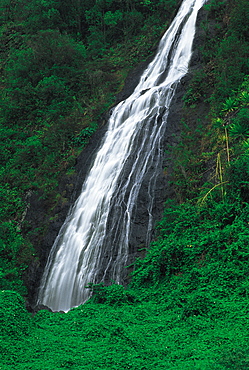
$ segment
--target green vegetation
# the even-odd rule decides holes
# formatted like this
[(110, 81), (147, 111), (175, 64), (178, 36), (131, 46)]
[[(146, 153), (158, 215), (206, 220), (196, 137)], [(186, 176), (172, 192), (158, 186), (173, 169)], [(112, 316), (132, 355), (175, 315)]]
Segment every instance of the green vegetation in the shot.
[(57, 1), (23, 3), (1, 0), (2, 81), (1, 150), (0, 225), (1, 339), (0, 368), (4, 370), (19, 369), (108, 369), (243, 370), (249, 368), (249, 327), (248, 323), (249, 293), (249, 68), (248, 60), (249, 32), (248, 0), (209, 1), (205, 6), (209, 14), (202, 22), (203, 42), (200, 47), (202, 66), (193, 75), (185, 95), (179, 144), (169, 150), (173, 164), (172, 185), (176, 198), (166, 201), (164, 214), (157, 227), (157, 236), (144, 257), (135, 262), (130, 285), (126, 287), (114, 284), (110, 286), (90, 285), (93, 295), (89, 302), (66, 313), (52, 313), (42, 310), (32, 317), (26, 310), (24, 304), (25, 288), (22, 282), (22, 273), (33, 258), (33, 248), (23, 230), (26, 209), (25, 198), (28, 192), (41, 190), (48, 204), (47, 213), (52, 215), (55, 199), (59, 199), (58, 182), (73, 167), (75, 159), (91, 135), (98, 127), (98, 120), (107, 107), (113, 103), (113, 96), (121, 87), (130, 67), (148, 55), (162, 29), (161, 24), (167, 20), (176, 6), (175, 1), (90, 1), (68, 3)]
[[(0, 213), (1, 267), (4, 271), (1, 275), (1, 289), (14, 289), (23, 294), (25, 287), (21, 287), (21, 273), (35, 257), (28, 234), (30, 227), (25, 222), (29, 196), (33, 193), (44, 200), (48, 220), (55, 218), (54, 209), (67, 201), (63, 192), (58, 189), (60, 181), (70, 177), (73, 172), (77, 157), (87, 143), (89, 138), (103, 122), (103, 113), (115, 102), (115, 95), (122, 89), (126, 75), (136, 63), (146, 59), (157, 41), (176, 5), (176, 0), (148, 1), (125, 1), (113, 0), (60, 2), (52, 0), (44, 1), (12, 1), (0, 0), (0, 31), (1, 53), (0, 65), (1, 87), (0, 137), (1, 141), (0, 156)], [(40, 229), (36, 243), (49, 225), (45, 224), (36, 226)]]
[[(242, 201), (227, 197), (225, 201), (217, 201), (221, 197), (216, 193), (217, 199), (208, 201), (205, 206), (186, 204), (179, 205), (169, 204), (158, 228), (159, 235), (144, 259), (137, 262), (131, 286), (126, 289), (118, 285), (106, 287), (99, 285), (90, 287), (94, 293), (93, 298), (87, 303), (66, 313), (51, 313), (47, 311), (40, 311), (31, 319), (21, 305), (20, 298), (13, 292), (2, 292), (2, 320), (8, 323), (4, 330), (3, 349), (0, 356), (3, 369), (59, 369), (63, 368), (80, 369), (177, 369), (181, 370), (194, 369), (240, 369), (247, 369), (249, 365), (248, 349), (249, 341), (248, 313), (249, 301), (248, 261), (249, 257), (248, 239), (249, 235), (248, 219), (249, 213), (249, 205)], [(13, 334), (17, 337), (13, 345)]]

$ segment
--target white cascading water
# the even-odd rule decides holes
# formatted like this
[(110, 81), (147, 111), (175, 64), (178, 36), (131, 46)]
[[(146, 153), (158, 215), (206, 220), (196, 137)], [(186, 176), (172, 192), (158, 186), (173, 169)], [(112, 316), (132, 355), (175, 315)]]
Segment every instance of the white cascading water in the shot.
[(53, 311), (66, 311), (85, 302), (90, 296), (89, 289), (84, 288), (90, 283), (98, 283), (107, 279), (118, 283), (122, 282), (122, 273), (127, 262), (129, 251), (129, 238), (131, 229), (132, 217), (141, 185), (148, 172), (148, 168), (153, 168), (155, 174), (148, 182), (148, 212), (149, 218), (148, 231), (152, 230), (151, 213), (153, 201), (153, 189), (156, 179), (156, 172), (161, 162), (161, 140), (165, 132), (169, 107), (178, 83), (187, 72), (190, 61), (198, 11), (207, 0), (184, 0), (175, 18), (162, 39), (155, 57), (143, 74), (138, 85), (131, 96), (117, 105), (113, 111), (108, 124), (108, 128), (91, 169), (83, 185), (81, 194), (69, 214), (52, 248), (42, 279), (38, 297), (38, 303), (47, 306)]

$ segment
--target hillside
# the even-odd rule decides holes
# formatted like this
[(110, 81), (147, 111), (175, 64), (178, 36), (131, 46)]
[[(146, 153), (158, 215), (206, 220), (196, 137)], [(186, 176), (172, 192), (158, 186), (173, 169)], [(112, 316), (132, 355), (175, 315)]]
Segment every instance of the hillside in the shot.
[(179, 116), (176, 141), (167, 147), (165, 173), (170, 182), (170, 196), (165, 203), (163, 215), (158, 223), (152, 244), (133, 265), (129, 285), (91, 286), (93, 297), (89, 302), (66, 313), (53, 313), (43, 310), (33, 315), (25, 309), (35, 288), (34, 275), (41, 272), (48, 250), (40, 250), (43, 244), (60, 225), (77, 189), (77, 162), (94, 134), (101, 137), (107, 110), (122, 96), (125, 79), (139, 65), (143, 68), (175, 12), (178, 2), (173, 0), (151, 1), (91, 1), (70, 3), (57, 1), (11, 3), (1, 0), (1, 73), (2, 79), (1, 122), (1, 183), (0, 188), (1, 216), (1, 266), (1, 369), (152, 369), (207, 370), (245, 369), (249, 368), (248, 345), (248, 283), (249, 141), (249, 64), (248, 60), (249, 38), (249, 12), (247, 0), (208, 0), (200, 16), (193, 64), (189, 74), (183, 82), (184, 96), (180, 98), (182, 107)]

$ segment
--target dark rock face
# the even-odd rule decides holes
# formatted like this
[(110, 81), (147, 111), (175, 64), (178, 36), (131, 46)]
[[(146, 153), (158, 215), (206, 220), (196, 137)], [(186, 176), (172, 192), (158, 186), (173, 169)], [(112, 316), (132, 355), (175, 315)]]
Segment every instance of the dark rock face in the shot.
[[(35, 305), (39, 284), (50, 250), (59, 231), (68, 213), (70, 208), (75, 202), (81, 191), (82, 185), (87, 175), (106, 130), (106, 124), (110, 114), (108, 111), (102, 119), (102, 127), (92, 136), (88, 145), (77, 158), (77, 162), (75, 166), (76, 174), (70, 177), (67, 176), (60, 181), (58, 192), (63, 194), (67, 201), (55, 207), (53, 211), (54, 216), (52, 220), (47, 216), (49, 205), (41, 198), (42, 194), (32, 193), (27, 201), (29, 205), (26, 217), (26, 225), (25, 234), (39, 227), (43, 227), (43, 230), (33, 234), (30, 239), (35, 247), (38, 256), (38, 260), (34, 260), (30, 266), (24, 278), (29, 291), (28, 300), (29, 307), (32, 309)], [(171, 176), (172, 160), (170, 156), (170, 148), (179, 142), (180, 132), (179, 123), (182, 116), (182, 109), (183, 105), (182, 98), (185, 93), (193, 71), (201, 65), (201, 59), (198, 47), (202, 43), (203, 35), (201, 30), (197, 29), (196, 36), (194, 42), (194, 49), (189, 72), (181, 81), (172, 102), (169, 114), (166, 133), (163, 141), (161, 151), (167, 150), (167, 157), (165, 156), (157, 179), (153, 210), (154, 224), (161, 217), (165, 200), (174, 197), (173, 187), (169, 183)], [(139, 254), (138, 249), (147, 247), (145, 237), (147, 232), (148, 222), (148, 213), (146, 207), (147, 191), (146, 186), (141, 189), (136, 207), (136, 213), (133, 217), (133, 226), (130, 241), (130, 256), (129, 263), (132, 263)], [(152, 60), (153, 56), (146, 61), (140, 64), (131, 72), (126, 81), (123, 91), (117, 95), (116, 99), (117, 103), (125, 99), (133, 92), (139, 81), (141, 75), (148, 64)], [(207, 16), (206, 11), (202, 9), (199, 13), (199, 22)], [(153, 172), (147, 176), (154, 176)], [(128, 282), (127, 277), (123, 281)], [(167, 171), (163, 170), (167, 167)]]

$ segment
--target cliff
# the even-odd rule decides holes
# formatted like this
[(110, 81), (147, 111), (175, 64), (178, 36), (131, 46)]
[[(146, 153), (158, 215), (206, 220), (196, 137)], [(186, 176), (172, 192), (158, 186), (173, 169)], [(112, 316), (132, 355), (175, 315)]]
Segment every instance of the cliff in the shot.
[[(32, 192), (29, 198), (26, 219), (27, 227), (26, 233), (37, 228), (41, 230), (38, 235), (34, 235), (30, 240), (35, 247), (38, 258), (33, 261), (25, 275), (25, 281), (29, 291), (29, 301), (32, 307), (36, 300), (37, 291), (49, 252), (70, 208), (74, 203), (80, 193), (83, 182), (86, 177), (96, 152), (105, 133), (109, 113), (108, 111), (99, 118), (99, 129), (91, 136), (87, 145), (76, 159), (74, 167), (76, 172), (71, 176), (63, 176), (60, 180), (57, 191), (61, 196), (62, 200), (51, 210), (49, 202), (45, 202), (40, 192)], [(181, 121), (184, 115), (183, 98), (194, 73), (202, 67), (202, 60), (200, 49), (205, 36), (200, 24), (207, 19), (208, 12), (204, 9), (199, 12), (198, 26), (194, 42), (192, 58), (188, 74), (184, 78), (178, 87), (169, 111), (166, 134), (163, 141), (161, 150), (165, 153), (160, 173), (158, 175), (154, 203), (152, 212), (154, 221), (154, 227), (162, 215), (165, 201), (177, 197), (171, 175), (174, 167), (172, 152), (173, 148), (179, 143), (181, 135)], [(140, 191), (136, 208), (136, 212), (133, 216), (133, 223), (130, 240), (130, 254), (128, 265), (133, 264), (136, 258), (143, 255), (145, 250), (149, 247), (146, 240), (148, 221), (148, 213), (146, 205), (148, 201), (147, 186), (146, 182), (155, 175), (152, 168)], [(128, 75), (123, 88), (116, 96), (114, 105), (127, 97), (132, 93), (138, 82), (142, 73), (154, 56), (152, 54), (147, 60), (138, 64)], [(198, 110), (188, 117), (189, 124), (194, 127), (199, 117), (207, 114), (209, 106), (203, 102), (199, 105)], [(126, 282), (129, 281), (129, 273), (133, 270), (128, 268)], [(151, 236), (151, 240), (156, 236), (155, 228)]]

